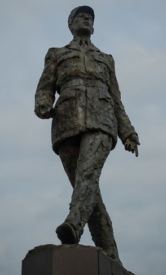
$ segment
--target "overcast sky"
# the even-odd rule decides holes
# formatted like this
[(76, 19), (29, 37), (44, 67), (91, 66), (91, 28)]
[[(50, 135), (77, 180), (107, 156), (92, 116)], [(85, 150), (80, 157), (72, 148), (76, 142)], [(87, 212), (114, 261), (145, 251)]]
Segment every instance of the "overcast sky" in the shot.
[[(21, 274), (21, 262), (27, 252), (35, 246), (49, 243), (60, 244), (53, 230), (64, 220), (67, 213), (72, 191), (59, 159), (52, 151), (51, 147), (50, 130), (51, 120), (39, 120), (34, 114), (34, 96), (37, 83), (42, 71), (44, 57), (49, 47), (61, 47), (68, 43), (72, 38), (67, 26), (67, 19), (71, 9), (79, 5), (87, 4), (93, 7), (96, 15), (95, 26), (95, 32), (92, 38), (94, 44), (102, 50), (113, 55), (116, 62), (116, 71), (126, 111), (139, 134), (141, 143), (139, 159), (124, 150), (120, 140), (116, 148), (109, 156), (102, 173), (100, 185), (105, 203), (111, 216), (121, 259), (126, 267), (133, 271), (138, 275), (165, 275), (166, 265), (166, 219), (165, 215), (166, 171), (166, 126), (165, 122), (166, 114), (165, 76), (166, 58), (166, 0), (104, 0), (100, 1), (62, 0), (1, 0), (0, 17), (1, 38), (0, 47), (0, 90), (1, 94), (0, 115), (1, 138), (0, 147), (0, 269), (1, 275), (16, 275)], [(92, 244), (90, 235), (87, 228), (81, 240), (82, 244)]]

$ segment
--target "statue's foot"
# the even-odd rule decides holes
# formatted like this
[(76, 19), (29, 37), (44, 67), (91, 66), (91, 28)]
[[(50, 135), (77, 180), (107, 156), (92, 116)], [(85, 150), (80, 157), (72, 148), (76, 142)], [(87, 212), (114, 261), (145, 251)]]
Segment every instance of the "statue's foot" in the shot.
[(61, 240), (62, 244), (77, 244), (79, 242), (79, 238), (76, 230), (75, 230), (73, 225), (69, 223), (66, 222), (61, 225), (57, 227), (56, 232), (59, 239)]

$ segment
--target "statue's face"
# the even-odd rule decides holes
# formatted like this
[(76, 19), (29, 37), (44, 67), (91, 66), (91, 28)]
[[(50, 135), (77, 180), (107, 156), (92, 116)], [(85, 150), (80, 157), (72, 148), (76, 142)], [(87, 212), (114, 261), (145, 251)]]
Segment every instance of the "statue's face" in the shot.
[(78, 14), (73, 20), (71, 28), (72, 29), (72, 33), (75, 34), (85, 34), (89, 35), (93, 34), (94, 29), (93, 28), (93, 18), (90, 14), (82, 12)]

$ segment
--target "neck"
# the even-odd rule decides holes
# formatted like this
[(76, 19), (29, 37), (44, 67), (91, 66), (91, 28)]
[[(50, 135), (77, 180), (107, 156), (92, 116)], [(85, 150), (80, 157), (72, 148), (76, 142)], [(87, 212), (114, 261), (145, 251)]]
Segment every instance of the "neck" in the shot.
[(78, 34), (80, 35), (77, 34), (73, 36), (74, 40), (78, 40), (76, 41), (81, 40), (85, 40), (90, 43), (91, 42), (90, 37), (90, 35), (85, 34), (87, 35), (83, 34)]

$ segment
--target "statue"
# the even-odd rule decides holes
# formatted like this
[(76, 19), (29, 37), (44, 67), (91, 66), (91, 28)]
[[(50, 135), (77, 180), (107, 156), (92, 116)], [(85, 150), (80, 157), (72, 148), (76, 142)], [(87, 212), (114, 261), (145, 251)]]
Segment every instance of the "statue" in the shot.
[[(66, 173), (73, 188), (73, 192), (70, 207), (69, 213), (65, 220), (56, 230), (58, 237), (63, 244), (78, 244), (83, 233), (84, 226), (87, 222), (95, 245), (102, 248), (108, 256), (121, 264), (116, 243), (114, 237), (111, 219), (108, 214), (102, 199), (99, 187), (99, 179), (103, 165), (110, 151), (115, 148), (118, 135), (124, 145), (125, 149), (133, 153), (138, 157), (138, 149), (139, 141), (138, 136), (127, 115), (121, 100), (121, 96), (116, 77), (114, 61), (112, 55), (104, 53), (92, 44), (90, 38), (94, 31), (93, 26), (95, 16), (92, 8), (88, 6), (80, 6), (71, 11), (68, 21), (68, 25), (70, 30), (73, 35), (73, 40), (67, 45), (61, 48), (50, 48), (45, 58), (45, 67), (38, 84), (35, 99), (35, 112), (37, 116), (43, 119), (53, 118), (52, 123), (52, 144), (54, 152), (59, 155)], [(60, 95), (54, 107), (55, 96), (55, 91)], [(133, 274), (126, 271), (126, 274)]]

